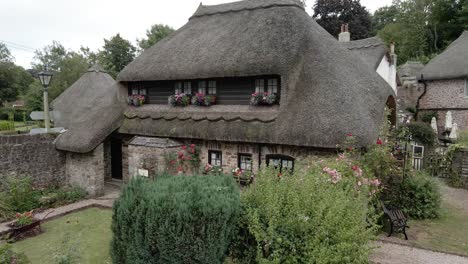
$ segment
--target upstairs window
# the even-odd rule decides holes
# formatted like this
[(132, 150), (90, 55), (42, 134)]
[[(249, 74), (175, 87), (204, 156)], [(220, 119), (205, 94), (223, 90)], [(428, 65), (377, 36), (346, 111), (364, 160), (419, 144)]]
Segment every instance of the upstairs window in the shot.
[(182, 94), (180, 93), (190, 94), (192, 93), (191, 86), (191, 82), (176, 82), (175, 85), (175, 94)]
[(138, 83), (136, 83), (131, 86), (131, 95), (141, 95), (146, 96), (147, 92), (145, 87), (144, 89), (144, 86)]
[(248, 171), (252, 171), (252, 155), (250, 154), (238, 154), (238, 167), (243, 170)]
[(207, 84), (206, 86), (206, 81), (199, 81), (198, 84), (198, 93), (202, 94), (206, 94), (206, 90)]
[(276, 155), (267, 155), (266, 158), (267, 166), (273, 166), (273, 167), (281, 172), (283, 172), (287, 171), (292, 172), (294, 168), (294, 158), (293, 158), (289, 156), (282, 155), (278, 155), (274, 154)]
[(209, 81), (208, 84), (208, 94), (212, 95), (216, 95), (217, 91), (216, 86), (216, 81)]
[(264, 92), (264, 80), (262, 79), (256, 79), (255, 82), (255, 91), (256, 93), (260, 93)]
[(267, 89), (268, 93), (273, 94), (279, 93), (278, 92), (278, 80), (276, 79), (268, 79), (267, 84), (268, 84)]
[(468, 97), (468, 79), (465, 80), (464, 92), (464, 96), (467, 97)]
[(221, 151), (209, 150), (208, 153), (208, 163), (213, 166), (222, 166), (222, 153)]

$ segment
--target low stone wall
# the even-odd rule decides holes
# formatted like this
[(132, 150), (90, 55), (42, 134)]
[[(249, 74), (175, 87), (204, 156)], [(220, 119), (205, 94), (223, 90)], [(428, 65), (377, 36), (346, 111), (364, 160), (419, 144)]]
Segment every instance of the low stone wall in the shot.
[(56, 134), (43, 134), (39, 135), (22, 135), (0, 136), (0, 177), (12, 176), (19, 177), (31, 177), (36, 187), (60, 186), (66, 184), (67, 180), (64, 166), (66, 158), (65, 153), (55, 150), (54, 141), (57, 136)]

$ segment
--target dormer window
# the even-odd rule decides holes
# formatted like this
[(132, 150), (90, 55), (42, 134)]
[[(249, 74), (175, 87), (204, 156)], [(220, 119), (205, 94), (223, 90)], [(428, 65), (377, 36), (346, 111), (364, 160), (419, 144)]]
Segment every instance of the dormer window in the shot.
[(176, 82), (175, 85), (175, 94), (182, 94), (180, 93), (190, 94), (192, 93), (191, 86), (191, 82)]
[(209, 81), (208, 84), (208, 94), (212, 95), (216, 95), (217, 91), (216, 86), (216, 81)]
[(199, 81), (198, 84), (198, 93), (202, 94), (206, 94), (206, 81)]
[(216, 81), (199, 81), (198, 84), (198, 93), (205, 94), (214, 95), (218, 94), (217, 93)]
[(268, 93), (273, 94), (279, 93), (278, 92), (278, 80), (276, 79), (268, 79), (267, 84), (268, 84), (267, 89)]
[(264, 92), (264, 79), (256, 79), (255, 82), (255, 92), (258, 93)]

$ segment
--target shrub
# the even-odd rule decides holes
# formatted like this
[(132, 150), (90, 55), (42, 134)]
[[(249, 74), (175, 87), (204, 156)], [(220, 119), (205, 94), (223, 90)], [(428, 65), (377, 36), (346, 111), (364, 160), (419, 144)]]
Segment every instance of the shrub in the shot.
[(276, 172), (264, 171), (256, 178), (256, 182), (245, 190), (241, 196), (243, 210), (239, 223), (239, 231), (231, 250), (232, 257), (242, 263), (367, 263), (370, 250), (368, 242), (373, 236), (375, 229), (373, 213), (368, 204), (370, 198), (365, 186), (361, 191), (356, 184), (356, 170), (346, 162), (334, 163), (339, 167), (328, 168), (333, 162), (323, 161), (311, 166), (310, 171), (298, 172), (294, 175), (278, 177)]
[(0, 264), (14, 264), (12, 263), (19, 264), (27, 264), (31, 263), (27, 257), (24, 253), (17, 253), (12, 250), (10, 245), (9, 244), (5, 244), (0, 246)]
[(414, 140), (415, 140), (423, 144), (431, 146), (435, 143), (436, 137), (436, 136), (434, 131), (429, 124), (421, 122), (413, 122), (407, 125), (408, 128)]
[(429, 111), (425, 112), (421, 113), (421, 114), (420, 118), (421, 122), (428, 123), (430, 124), (432, 120), (433, 117), (437, 118), (437, 113), (434, 111)]
[(4, 193), (5, 200), (12, 210), (19, 212), (24, 212), (29, 211), (36, 208), (40, 206), (39, 199), (41, 193), (33, 188), (32, 179), (29, 177), (8, 177), (1, 182), (1, 188)]
[(441, 197), (438, 185), (437, 185), (433, 179), (422, 173), (416, 173), (416, 174), (407, 176), (404, 178), (401, 186), (401, 198), (394, 203), (401, 205), (403, 211), (409, 216), (416, 219), (420, 219), (435, 218), (439, 216), (439, 213), (441, 201)]
[(156, 177), (156, 181), (151, 181), (140, 178), (133, 179), (124, 189), (119, 199), (114, 203), (114, 212), (112, 225), (113, 237), (111, 244), (111, 255), (114, 263), (223, 263), (225, 255), (235, 229), (240, 208), (239, 190), (232, 177), (224, 176), (174, 176), (170, 177)]
[(6, 198), (6, 196), (2, 193), (0, 193), (0, 222), (3, 222), (8, 220), (12, 218), (14, 214), (14, 213)]

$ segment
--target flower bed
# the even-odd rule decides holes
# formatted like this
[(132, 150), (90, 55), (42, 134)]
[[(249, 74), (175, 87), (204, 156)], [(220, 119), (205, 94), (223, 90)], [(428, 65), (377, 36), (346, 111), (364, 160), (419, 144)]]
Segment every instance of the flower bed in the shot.
[(254, 106), (261, 105), (273, 105), (278, 103), (278, 96), (275, 94), (266, 92), (262, 93), (256, 92), (257, 93), (253, 93), (251, 96), (250, 104)]
[(193, 96), (191, 101), (192, 105), (203, 106), (208, 106), (216, 104), (216, 96), (214, 95), (207, 95), (200, 93), (198, 93), (194, 96)]
[(143, 95), (132, 95), (128, 97), (127, 102), (130, 105), (137, 106), (135, 107), (142, 106), (145, 102), (145, 96)]
[(183, 93), (179, 94), (169, 96), (168, 100), (168, 104), (173, 107), (180, 106), (184, 107), (189, 105), (191, 101), (191, 96), (187, 94)]

